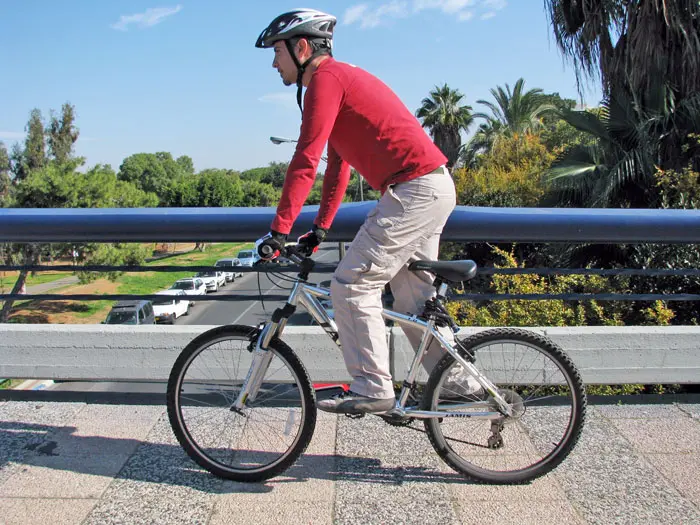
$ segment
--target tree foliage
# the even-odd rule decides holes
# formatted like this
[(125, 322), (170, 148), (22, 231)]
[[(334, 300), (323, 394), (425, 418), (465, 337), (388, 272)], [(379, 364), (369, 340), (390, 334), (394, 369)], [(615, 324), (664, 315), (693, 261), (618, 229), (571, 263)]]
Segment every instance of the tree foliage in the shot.
[(51, 158), (60, 164), (62, 164), (73, 158), (73, 147), (79, 136), (79, 130), (74, 126), (75, 114), (75, 107), (67, 103), (63, 103), (60, 119), (52, 111), (50, 124), (46, 131), (50, 155)]
[(428, 97), (423, 99), (420, 107), (416, 112), (416, 117), (422, 120), (423, 127), (427, 128), (434, 142), (448, 159), (447, 167), (452, 167), (457, 161), (461, 145), (461, 131), (466, 132), (473, 121), (472, 110), (471, 106), (461, 104), (464, 95), (457, 90), (453, 90), (445, 84), (441, 87), (436, 86), (430, 93)]

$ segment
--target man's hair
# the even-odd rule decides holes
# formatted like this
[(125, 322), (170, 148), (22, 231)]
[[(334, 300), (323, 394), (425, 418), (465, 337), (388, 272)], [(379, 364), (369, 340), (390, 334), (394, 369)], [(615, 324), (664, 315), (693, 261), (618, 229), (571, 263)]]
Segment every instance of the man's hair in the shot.
[(293, 48), (295, 47), (298, 42), (302, 39), (306, 39), (308, 41), (311, 48), (312, 54), (326, 54), (332, 57), (332, 44), (330, 39), (324, 38), (315, 38), (303, 36), (290, 38), (290, 42)]

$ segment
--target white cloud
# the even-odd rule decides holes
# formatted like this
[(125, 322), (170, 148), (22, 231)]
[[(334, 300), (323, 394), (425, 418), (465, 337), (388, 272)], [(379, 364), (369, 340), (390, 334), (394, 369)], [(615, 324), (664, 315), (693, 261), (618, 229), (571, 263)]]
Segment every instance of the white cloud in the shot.
[(497, 11), (502, 9), (506, 7), (507, 5), (507, 0), (484, 0), (483, 3), (485, 7), (489, 8), (494, 11)]
[(151, 27), (161, 22), (167, 17), (175, 14), (182, 10), (183, 6), (179, 4), (174, 7), (147, 8), (143, 13), (138, 13), (130, 15), (121, 15), (119, 21), (111, 25), (112, 29), (127, 31), (130, 24), (134, 24), (140, 28), (144, 28)]
[(342, 21), (347, 24), (359, 23), (360, 27), (363, 29), (376, 27), (380, 25), (388, 18), (401, 18), (409, 15), (409, 6), (407, 1), (403, 0), (393, 0), (382, 4), (377, 7), (372, 8), (367, 4), (359, 4), (351, 7), (346, 10)]
[(347, 9), (344, 14), (343, 23), (348, 25), (357, 23), (362, 29), (373, 28), (383, 24), (389, 19), (395, 19), (417, 14), (427, 10), (438, 10), (462, 22), (470, 20), (475, 17), (475, 12), (484, 12), (480, 19), (486, 19), (495, 16), (497, 11), (507, 7), (507, 0), (412, 0), (411, 5), (405, 0), (390, 0), (392, 1), (377, 2), (373, 4), (365, 3), (355, 5)]

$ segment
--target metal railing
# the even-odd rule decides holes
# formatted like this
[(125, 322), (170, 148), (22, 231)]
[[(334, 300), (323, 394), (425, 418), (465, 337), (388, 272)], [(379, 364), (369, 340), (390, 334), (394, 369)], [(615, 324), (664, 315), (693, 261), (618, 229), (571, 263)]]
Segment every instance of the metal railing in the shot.
[[(4, 377), (123, 380), (164, 380), (178, 350), (204, 326), (153, 327), (0, 325), (4, 344), (0, 346), (0, 374)], [(158, 208), (146, 209), (0, 209), (0, 242), (23, 243), (103, 242), (248, 242), (268, 230), (275, 208), (212, 209)], [(456, 207), (444, 231), (443, 241), (467, 242), (588, 243), (700, 243), (700, 210), (675, 210), (493, 208)], [(588, 382), (607, 383), (632, 382), (700, 382), (700, 350), (695, 342), (700, 334), (700, 327), (603, 327), (539, 328), (568, 349)], [(617, 269), (563, 268), (481, 268), (480, 275), (557, 275), (640, 276), (657, 277), (700, 276), (700, 269), (632, 268)], [(478, 301), (523, 299), (685, 301), (697, 301), (699, 294), (478, 294), (464, 293), (453, 299)], [(320, 345), (323, 339), (311, 329), (299, 327), (299, 333), (289, 332), (316, 368), (310, 371), (315, 380), (342, 380), (344, 372), (341, 356)], [(0, 270), (165, 272), (210, 270), (216, 267), (202, 265), (180, 266), (152, 266), (4, 265)], [(342, 205), (328, 239), (332, 241), (350, 241), (375, 203), (367, 202)], [(151, 295), (21, 294), (0, 294), (0, 300), (113, 300), (163, 297)], [(396, 328), (389, 330), (393, 360), (407, 359), (411, 351)], [(304, 232), (316, 217), (317, 206), (305, 207), (290, 238)], [(251, 300), (233, 295), (198, 296), (197, 300)], [(317, 271), (332, 272), (334, 264), (318, 264)], [(296, 268), (275, 265), (275, 271), (295, 272)], [(263, 268), (238, 267), (239, 272), (259, 271)], [(287, 297), (267, 295), (266, 300), (283, 299)]]
[[(268, 230), (275, 208), (141, 208), (119, 209), (17, 209), (0, 209), (0, 242), (28, 243), (153, 241), (166, 242), (251, 242), (251, 232), (263, 233)], [(443, 232), (442, 241), (474, 242), (601, 243), (700, 243), (700, 210), (517, 208), (490, 208), (457, 206)], [(539, 300), (543, 299), (621, 301), (695, 301), (700, 299), (699, 294), (575, 294), (466, 294), (455, 295), (454, 300)], [(479, 275), (505, 274), (636, 276), (699, 276), (699, 269), (483, 268), (479, 268)], [(2, 265), (0, 271), (126, 271), (130, 272), (161, 271), (167, 272), (213, 270), (212, 266), (90, 266)], [(351, 240), (375, 202), (342, 204), (327, 240), (344, 242)], [(95, 300), (154, 299), (155, 295), (113, 295), (0, 294), (0, 300)], [(316, 216), (319, 206), (305, 206), (289, 238), (305, 232)], [(198, 300), (231, 301), (242, 300), (235, 295), (202, 298)], [(270, 270), (264, 266), (260, 268), (235, 267), (238, 272)], [(331, 272), (334, 266), (319, 264), (316, 271)], [(273, 270), (292, 272), (296, 269), (276, 266)], [(271, 300), (285, 298), (270, 296)]]

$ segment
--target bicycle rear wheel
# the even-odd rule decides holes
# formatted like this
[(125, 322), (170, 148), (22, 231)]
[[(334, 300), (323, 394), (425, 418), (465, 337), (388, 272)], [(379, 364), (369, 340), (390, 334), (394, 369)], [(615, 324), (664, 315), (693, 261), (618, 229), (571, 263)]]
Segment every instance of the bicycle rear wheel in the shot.
[(252, 361), (252, 352), (260, 332), (256, 327), (234, 325), (215, 328), (197, 337), (182, 351), (173, 368), (168, 382), (167, 399), (168, 414), (172, 428), (180, 444), (191, 458), (201, 466), (217, 476), (238, 481), (260, 481), (275, 476), (291, 466), (307, 447), (315, 429), (316, 414), (314, 393), (306, 370), (292, 350), (279, 339), (273, 339), (269, 347), (273, 356), (256, 398), (248, 401), (240, 412), (232, 409)]
[[(585, 390), (579, 374), (569, 357), (555, 343), (540, 335), (526, 330), (507, 328), (483, 331), (462, 341), (462, 346), (474, 355), (476, 368), (495, 384), (499, 392), (512, 408), (513, 415), (477, 420), (468, 417), (470, 413), (498, 411), (497, 404), (482, 390), (473, 392), (472, 382), (467, 383), (464, 368), (450, 355), (445, 355), (430, 374), (423, 399), (423, 410), (461, 412), (464, 416), (429, 419), (425, 421), (426, 431), (433, 446), (442, 459), (457, 471), (471, 478), (488, 483), (523, 483), (543, 475), (555, 468), (570, 452), (578, 440), (584, 424), (586, 401)], [(489, 404), (488, 408), (470, 407), (464, 404), (478, 401)]]

